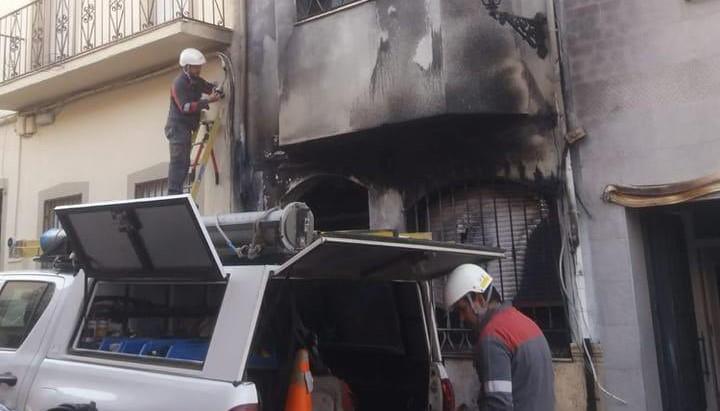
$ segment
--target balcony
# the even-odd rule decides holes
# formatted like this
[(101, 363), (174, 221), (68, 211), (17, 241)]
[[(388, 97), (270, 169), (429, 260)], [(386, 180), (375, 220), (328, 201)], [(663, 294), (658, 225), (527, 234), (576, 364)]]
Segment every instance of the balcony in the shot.
[[(397, 135), (433, 130), (428, 124), (445, 127), (459, 125), (459, 120), (475, 133), (481, 134), (495, 121), (524, 118), (546, 113), (553, 100), (555, 69), (551, 58), (544, 59), (510, 27), (501, 25), (478, 0), (403, 0), (381, 1), (353, 0), (297, 0), (276, 2), (277, 34), (279, 73), (281, 85), (279, 143), (283, 146), (330, 139), (339, 136), (374, 134), (380, 142), (385, 140), (376, 133), (385, 126), (400, 126), (390, 134)], [(531, 17), (539, 12), (547, 14), (546, 2), (531, 0), (503, 1), (503, 12)], [(298, 20), (293, 26), (283, 25), (285, 17), (295, 14)], [(424, 124), (415, 129), (412, 124)]]
[(173, 63), (182, 48), (193, 47), (205, 50), (218, 50), (228, 46), (232, 37), (231, 23), (232, 11), (226, 7), (228, 0), (37, 0), (0, 18), (0, 110), (26, 110), (84, 90), (91, 89), (113, 81), (138, 75)]

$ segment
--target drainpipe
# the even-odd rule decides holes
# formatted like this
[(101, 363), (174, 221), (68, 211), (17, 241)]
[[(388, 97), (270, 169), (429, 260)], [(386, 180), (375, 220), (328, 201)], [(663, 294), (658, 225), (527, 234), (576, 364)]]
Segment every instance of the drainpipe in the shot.
[[(17, 162), (15, 180), (13, 186), (13, 179), (11, 175), (7, 175), (8, 184), (5, 188), (3, 195), (8, 194), (11, 190), (15, 190), (15, 200), (13, 216), (12, 220), (13, 226), (11, 231), (6, 227), (0, 231), (3, 236), (0, 240), (4, 245), (8, 238), (17, 238), (19, 215), (20, 183), (21, 175), (22, 147), (24, 138), (14, 131), (6, 130), (3, 140), (4, 142), (2, 155), (0, 158), (0, 177), (4, 172), (6, 163), (5, 150), (8, 140), (14, 137), (18, 139), (18, 147)], [(0, 116), (0, 127), (7, 126), (18, 121), (18, 116), (16, 112), (8, 115)], [(0, 247), (3, 253), (0, 257), (0, 268), (7, 269), (7, 264), (10, 259), (9, 247)], [(8, 214), (12, 211), (9, 200), (4, 202), (0, 197), (0, 216), (2, 216), (2, 207), (4, 207)], [(8, 218), (6, 222), (10, 223), (12, 219)], [(4, 226), (1, 221), (0, 226)]]
[(19, 203), (20, 199), (21, 175), (22, 165), (22, 159), (23, 137), (17, 136), (18, 140), (19, 139), (17, 167), (16, 180), (16, 184), (14, 188), (16, 193), (14, 218), (13, 229), (13, 233), (12, 238), (17, 238), (18, 234), (19, 211), (20, 209)]

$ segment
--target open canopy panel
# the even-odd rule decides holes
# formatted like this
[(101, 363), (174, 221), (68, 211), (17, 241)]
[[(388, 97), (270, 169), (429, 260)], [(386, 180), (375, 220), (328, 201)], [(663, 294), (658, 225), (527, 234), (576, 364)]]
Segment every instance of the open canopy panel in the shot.
[(490, 260), (504, 257), (504, 252), (496, 248), (480, 247), (432, 241), (414, 240), (398, 238), (377, 237), (365, 235), (323, 234), (305, 249), (289, 260), (275, 272), (275, 276), (285, 276), (293, 278), (339, 278), (401, 280), (428, 280), (445, 275), (459, 265), (466, 263), (482, 263)]
[(193, 201), (188, 195), (159, 198), (59, 207), (55, 210), (62, 225), (66, 231), (81, 267), (88, 277), (105, 280), (134, 279), (217, 280), (224, 279), (221, 264)]

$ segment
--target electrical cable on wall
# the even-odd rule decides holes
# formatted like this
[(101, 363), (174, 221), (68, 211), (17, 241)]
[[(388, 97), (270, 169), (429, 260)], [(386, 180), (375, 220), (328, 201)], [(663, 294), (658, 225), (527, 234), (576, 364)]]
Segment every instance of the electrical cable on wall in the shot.
[(235, 72), (233, 63), (230, 57), (223, 53), (217, 53), (222, 62), (225, 73), (225, 77), (221, 86), (224, 89), (229, 83), (229, 90), (225, 95), (229, 95), (228, 108), (228, 120), (226, 126), (226, 137), (229, 135), (234, 137), (234, 122), (232, 121), (234, 117), (235, 89), (235, 83), (234, 78)]
[[(2, 153), (0, 157), (0, 174), (2, 175), (6, 175), (5, 168), (5, 159), (7, 151), (6, 149), (9, 132), (9, 127), (4, 127), (0, 123), (0, 125), (4, 130), (4, 132), (2, 138)], [(0, 119), (1, 122), (3, 120), (1, 119)]]
[[(232, 152), (233, 136), (234, 100), (235, 88), (232, 62), (228, 56), (221, 52), (214, 53), (220, 61), (223, 72), (223, 78), (220, 84), (214, 83), (214, 90), (218, 91), (223, 97), (230, 95), (227, 101), (220, 109), (214, 120), (206, 123), (206, 136), (203, 145), (207, 143), (210, 146), (207, 152), (210, 153), (216, 174), (216, 184), (220, 184), (218, 169), (229, 157), (232, 168), (233, 157)], [(215, 155), (216, 137), (220, 137), (220, 132), (224, 137), (225, 145), (222, 147), (230, 154), (217, 157)], [(233, 209), (232, 183), (228, 187), (230, 191), (226, 197), (228, 202), (223, 208), (229, 210)], [(201, 166), (199, 176), (203, 174), (205, 161), (209, 159), (207, 153), (203, 153), (202, 158), (203, 166)], [(199, 179), (196, 179), (191, 192), (196, 195), (196, 185)], [(232, 178), (225, 180), (229, 182), (233, 181), (235, 176), (233, 172)], [(200, 153), (196, 159), (200, 160)], [(212, 132), (209, 128), (212, 123)], [(218, 166), (218, 158), (221, 163)], [(202, 152), (202, 147), (198, 153)]]
[[(232, 177), (232, 181), (238, 181), (236, 162), (238, 160), (235, 154), (235, 148), (238, 143), (243, 154), (241, 159), (244, 164), (245, 158), (245, 141), (244, 130), (240, 130), (241, 136), (236, 142), (235, 135), (235, 97), (236, 92), (235, 75), (235, 67), (231, 58), (225, 53), (219, 52), (218, 55), (222, 62), (225, 70), (225, 78), (223, 84), (227, 83), (230, 86), (226, 95), (229, 95), (227, 115), (225, 127), (225, 136), (228, 143), (231, 160)], [(233, 194), (229, 198), (230, 205), (228, 209), (233, 210)], [(233, 191), (236, 189), (234, 185)]]
[[(578, 315), (586, 329), (590, 329), (587, 319), (583, 312), (585, 312), (577, 287), (572, 287), (573, 291), (571, 296), (569, 292), (565, 281), (564, 258), (567, 251), (567, 235), (564, 230), (561, 230), (561, 246), (560, 255), (558, 263), (558, 274), (560, 278), (561, 286), (567, 305), (572, 308), (572, 317), (577, 321)], [(592, 375), (594, 382), (603, 394), (611, 398), (624, 405), (628, 405), (628, 402), (605, 388), (598, 378), (597, 371), (594, 365), (591, 354), (587, 346), (584, 342), (582, 336), (577, 336), (577, 327), (571, 327), (571, 331), (574, 335), (573, 339), (576, 343), (581, 345)], [(574, 261), (573, 254), (567, 254), (571, 261)], [(575, 266), (571, 273), (575, 273)]]
[[(573, 265), (571, 273), (577, 276), (576, 257), (576, 252), (569, 249), (568, 237), (566, 231), (561, 229), (561, 247), (558, 265), (558, 273), (564, 297), (567, 303), (566, 307), (569, 320), (574, 319), (574, 326), (570, 327), (575, 342), (580, 341), (594, 381), (602, 393), (624, 405), (628, 405), (628, 402), (607, 390), (599, 380), (591, 355), (583, 337), (576, 335), (579, 331), (577, 326), (580, 321), (584, 324), (586, 330), (590, 329), (580, 295), (576, 285), (572, 287), (573, 292), (570, 296), (565, 279), (564, 262), (566, 255)], [(560, 87), (560, 93), (555, 102), (558, 115), (566, 129), (575, 130), (577, 127), (573, 104), (572, 88), (569, 83), (571, 70), (563, 34), (565, 30), (563, 26), (564, 19), (556, 13), (562, 13), (564, 8), (561, 0), (548, 0), (548, 9), (553, 11), (549, 15), (552, 24), (548, 24), (549, 31), (554, 39), (557, 47), (557, 59), (559, 71)], [(570, 145), (566, 138), (556, 139), (556, 148), (561, 156), (556, 175), (563, 175), (563, 169), (570, 175), (565, 177), (572, 180), (572, 167), (570, 157)], [(572, 190), (568, 186), (564, 192), (568, 202), (577, 202), (587, 214), (588, 218), (593, 219), (592, 215), (572, 185)], [(560, 215), (565, 215), (563, 207), (563, 201), (559, 201)], [(556, 1), (559, 1), (559, 7), (555, 6)], [(566, 144), (559, 144), (561, 140)], [(582, 317), (579, 321), (578, 316)], [(579, 229), (576, 225), (575, 229)]]

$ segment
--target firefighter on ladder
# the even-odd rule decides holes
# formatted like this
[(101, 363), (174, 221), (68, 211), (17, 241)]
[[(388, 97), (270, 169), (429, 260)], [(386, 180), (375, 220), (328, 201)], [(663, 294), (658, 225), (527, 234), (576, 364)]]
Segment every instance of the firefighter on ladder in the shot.
[[(189, 171), (192, 146), (192, 137), (199, 127), (201, 118), (201, 111), (209, 108), (209, 104), (219, 101), (222, 97), (222, 91), (216, 89), (214, 85), (200, 77), (202, 68), (206, 61), (205, 56), (197, 49), (188, 48), (182, 51), (179, 61), (182, 71), (175, 79), (172, 85), (170, 106), (165, 130), (165, 134), (169, 142), (170, 160), (168, 175), (168, 195), (182, 194), (184, 190), (184, 184)], [(207, 98), (202, 98), (203, 94), (207, 95)]]

